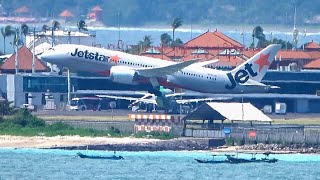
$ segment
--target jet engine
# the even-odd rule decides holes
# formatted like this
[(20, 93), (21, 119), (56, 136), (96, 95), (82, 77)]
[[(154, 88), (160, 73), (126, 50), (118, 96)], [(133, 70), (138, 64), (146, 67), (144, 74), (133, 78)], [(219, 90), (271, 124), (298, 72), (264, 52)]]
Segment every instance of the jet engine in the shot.
[(125, 84), (135, 85), (136, 83), (133, 81), (136, 74), (135, 70), (130, 69), (129, 67), (123, 66), (112, 66), (110, 70), (110, 77), (113, 82), (115, 82)]

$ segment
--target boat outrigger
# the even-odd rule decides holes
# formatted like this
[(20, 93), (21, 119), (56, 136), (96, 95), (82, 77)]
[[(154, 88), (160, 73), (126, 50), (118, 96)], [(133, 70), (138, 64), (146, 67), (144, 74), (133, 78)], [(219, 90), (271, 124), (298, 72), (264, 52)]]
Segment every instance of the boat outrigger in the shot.
[(106, 159), (115, 160), (119, 160), (124, 159), (123, 156), (116, 156), (115, 154), (111, 156), (103, 156), (87, 155), (83, 154), (79, 152), (76, 154), (81, 158), (96, 159)]
[(225, 160), (215, 160), (214, 157), (218, 155), (213, 155), (212, 154), (213, 158), (212, 160), (206, 160), (194, 159), (199, 163), (209, 163), (213, 164), (224, 163), (234, 164), (245, 163), (261, 163), (259, 162), (268, 163), (274, 163), (278, 161), (279, 160), (274, 158), (270, 159), (268, 158), (270, 154), (270, 152), (265, 152), (267, 153), (262, 153), (266, 156), (264, 158), (258, 159), (255, 158), (256, 153), (254, 153), (253, 152), (252, 157), (251, 159), (239, 158), (234, 156), (236, 155), (231, 155), (225, 154), (226, 158)]

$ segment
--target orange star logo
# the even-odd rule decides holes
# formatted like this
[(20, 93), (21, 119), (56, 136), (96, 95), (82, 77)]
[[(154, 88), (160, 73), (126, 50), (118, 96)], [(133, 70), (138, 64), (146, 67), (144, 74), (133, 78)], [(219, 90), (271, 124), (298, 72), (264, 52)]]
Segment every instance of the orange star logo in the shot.
[(270, 61), (269, 63), (268, 59), (270, 55), (270, 53), (266, 54), (267, 55), (261, 54), (259, 58), (259, 59), (254, 62), (255, 64), (259, 65), (259, 73), (263, 68), (265, 66), (270, 66)]
[(111, 56), (111, 61), (113, 61), (116, 65), (120, 59), (121, 58), (117, 55), (113, 56)]

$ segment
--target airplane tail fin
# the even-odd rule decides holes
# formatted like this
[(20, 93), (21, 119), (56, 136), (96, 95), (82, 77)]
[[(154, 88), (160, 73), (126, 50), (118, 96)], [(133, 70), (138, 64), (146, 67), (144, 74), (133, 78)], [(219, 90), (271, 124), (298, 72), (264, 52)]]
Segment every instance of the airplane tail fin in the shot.
[(281, 49), (281, 45), (279, 44), (273, 44), (268, 46), (264, 49), (237, 67), (235, 69), (231, 70), (231, 74), (235, 75), (239, 77), (240, 77), (245, 73), (249, 74), (249, 79), (259, 82), (262, 80), (274, 59), (277, 52)]

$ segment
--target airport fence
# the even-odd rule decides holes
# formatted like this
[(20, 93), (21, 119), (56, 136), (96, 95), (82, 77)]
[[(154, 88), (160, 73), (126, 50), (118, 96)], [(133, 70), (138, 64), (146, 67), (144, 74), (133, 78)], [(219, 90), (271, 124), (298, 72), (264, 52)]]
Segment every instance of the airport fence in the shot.
[(235, 140), (235, 142), (239, 142), (241, 146), (241, 144), (252, 144), (256, 143), (275, 144), (282, 144), (286, 145), (291, 144), (317, 145), (320, 145), (320, 127), (314, 127), (310, 128), (310, 127), (297, 126), (295, 127), (253, 127), (247, 128), (249, 127), (235, 127), (231, 128), (231, 132), (229, 136)]

